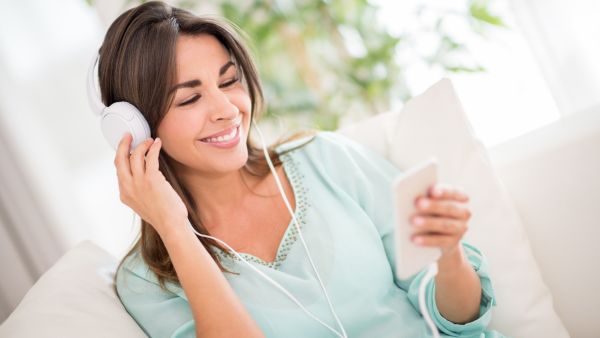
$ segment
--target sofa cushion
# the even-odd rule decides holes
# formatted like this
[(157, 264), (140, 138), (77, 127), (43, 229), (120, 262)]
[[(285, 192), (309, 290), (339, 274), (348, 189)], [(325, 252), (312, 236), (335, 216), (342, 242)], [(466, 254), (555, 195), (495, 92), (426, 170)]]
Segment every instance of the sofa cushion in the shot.
[(90, 241), (84, 241), (67, 252), (46, 272), (40, 278), (28, 292), (16, 308), (0, 327), (0, 337), (23, 338), (38, 337), (87, 338), (120, 337), (126, 338), (147, 337), (141, 329), (125, 310), (112, 288), (112, 281), (117, 262), (116, 258)]
[(568, 337), (568, 333), (554, 309), (551, 295), (543, 280), (521, 221), (512, 202), (492, 167), (485, 147), (475, 136), (452, 85), (449, 79), (443, 79), (423, 93), (409, 101), (401, 111), (384, 113), (363, 121), (341, 128), (339, 132), (369, 146), (387, 158), (399, 168), (405, 170), (432, 156), (438, 159), (438, 181), (455, 185), (463, 189), (470, 197), (469, 205), (472, 215), (464, 240), (478, 247), (488, 258), (497, 304), (489, 327), (509, 336), (527, 338), (550, 337)]

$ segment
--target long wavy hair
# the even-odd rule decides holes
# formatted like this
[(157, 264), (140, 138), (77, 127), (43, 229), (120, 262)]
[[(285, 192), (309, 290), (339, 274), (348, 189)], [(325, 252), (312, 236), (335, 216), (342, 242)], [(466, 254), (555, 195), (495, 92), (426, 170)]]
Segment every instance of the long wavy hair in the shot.
[[(250, 97), (252, 110), (251, 119), (257, 118), (263, 110), (264, 98), (257, 70), (249, 51), (242, 38), (243, 32), (233, 24), (221, 19), (197, 16), (188, 11), (173, 7), (162, 2), (152, 1), (140, 5), (121, 14), (109, 27), (99, 51), (98, 75), (102, 102), (107, 106), (115, 102), (124, 101), (130, 102), (140, 110), (148, 122), (151, 132), (151, 136), (155, 139), (157, 129), (173, 100), (174, 94), (167, 91), (174, 83), (176, 74), (175, 55), (176, 39), (181, 35), (190, 35), (209, 34), (215, 37), (227, 50), (241, 73)], [(146, 264), (156, 275), (161, 288), (165, 289), (165, 282), (179, 283), (179, 279), (162, 240), (151, 224), (142, 219), (140, 233), (131, 248), (121, 260), (118, 266), (117, 271), (128, 257), (138, 250)], [(162, 173), (187, 206), (190, 224), (200, 233), (209, 234), (201, 220), (192, 196), (175, 170), (174, 160), (162, 151), (159, 156), (159, 166)], [(248, 159), (243, 168), (251, 175), (265, 177), (270, 172), (261, 148), (256, 146), (249, 135), (247, 143)], [(280, 144), (316, 133), (314, 130), (305, 130), (280, 139), (267, 149), (275, 167), (282, 163), (274, 149)], [(230, 251), (214, 240), (205, 238), (198, 239), (207, 250), (223, 272), (227, 272), (210, 246), (217, 247), (226, 252)]]

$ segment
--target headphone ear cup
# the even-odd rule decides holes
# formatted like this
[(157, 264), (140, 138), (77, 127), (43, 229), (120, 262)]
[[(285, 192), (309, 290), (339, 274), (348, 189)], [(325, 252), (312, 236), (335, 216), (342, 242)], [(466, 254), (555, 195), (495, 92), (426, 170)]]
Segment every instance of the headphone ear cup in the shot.
[(116, 152), (119, 143), (124, 134), (128, 132), (132, 134), (133, 138), (129, 152), (133, 151), (137, 146), (145, 140), (151, 137), (149, 125), (140, 111), (130, 103), (122, 101), (114, 103), (105, 109), (101, 119), (101, 129), (105, 138)]

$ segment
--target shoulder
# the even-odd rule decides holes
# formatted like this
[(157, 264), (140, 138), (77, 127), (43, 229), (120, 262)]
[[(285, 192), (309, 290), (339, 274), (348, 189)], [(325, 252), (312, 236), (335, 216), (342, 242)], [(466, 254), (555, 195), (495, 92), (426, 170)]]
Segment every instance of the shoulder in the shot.
[(314, 134), (290, 141), (279, 145), (275, 148), (278, 153), (304, 153), (311, 156), (325, 157), (331, 159), (335, 159), (341, 156), (347, 156), (349, 152), (357, 151), (362, 151), (363, 146), (357, 142), (339, 133), (331, 131), (319, 131)]
[(385, 174), (385, 176), (392, 176), (399, 173), (399, 169), (393, 164), (382, 154), (357, 141), (337, 132), (329, 131), (320, 131), (312, 135), (281, 144), (275, 148), (278, 154), (289, 157), (312, 166), (321, 170), (329, 171), (333, 170), (339, 173), (341, 169), (346, 176), (353, 176), (358, 175), (362, 177), (362, 173), (381, 174)]
[[(349, 189), (356, 186), (369, 185), (372, 180), (380, 180), (384, 178), (389, 181), (399, 173), (399, 169), (383, 156), (367, 146), (337, 132), (323, 131), (314, 134), (311, 139), (296, 140), (294, 144), (285, 144), (293, 150), (284, 153), (283, 162), (289, 161), (300, 165), (304, 171), (318, 173), (318, 177), (323, 180), (327, 180)], [(390, 182), (382, 182), (386, 184)]]
[(171, 295), (179, 293), (180, 289), (179, 287), (170, 283), (166, 284), (167, 290), (162, 289), (156, 275), (144, 261), (139, 251), (135, 251), (128, 256), (126, 256), (116, 272), (116, 288), (120, 297), (127, 297), (130, 293), (149, 292), (155, 292), (171, 294)]
[(138, 251), (134, 251), (123, 259), (116, 272), (116, 289), (122, 299), (130, 292), (134, 291), (143, 283), (149, 283), (154, 284), (151, 276), (149, 267), (145, 264)]
[[(129, 275), (134, 275), (146, 279), (151, 279), (150, 270), (148, 266), (144, 261), (138, 249), (124, 258), (117, 271), (117, 277), (125, 277)], [(121, 278), (117, 278), (117, 282), (121, 281)]]
[[(176, 337), (191, 336), (194, 329), (192, 316), (187, 299), (181, 289), (172, 284), (166, 283), (167, 290), (161, 288), (156, 277), (142, 258), (140, 252), (135, 252), (125, 258), (117, 271), (116, 286), (119, 300), (127, 311), (149, 337)], [(161, 320), (156, 321), (159, 316)]]
[(313, 160), (321, 162), (327, 167), (331, 167), (337, 170), (342, 169), (347, 169), (351, 174), (353, 168), (359, 171), (365, 170), (369, 171), (373, 168), (380, 167), (385, 170), (396, 170), (392, 164), (381, 154), (363, 144), (340, 133), (328, 131), (322, 131), (315, 135), (314, 140), (305, 146), (305, 151), (309, 157)]

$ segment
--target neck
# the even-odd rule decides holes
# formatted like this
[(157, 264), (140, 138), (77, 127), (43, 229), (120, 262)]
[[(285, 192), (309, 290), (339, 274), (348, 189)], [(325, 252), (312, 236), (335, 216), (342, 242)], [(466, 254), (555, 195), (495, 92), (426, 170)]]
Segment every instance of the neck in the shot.
[(251, 198), (254, 194), (255, 189), (259, 184), (263, 178), (253, 176), (247, 173), (244, 167), (232, 172), (217, 175), (209, 176), (203, 173), (188, 173), (183, 176), (186, 186), (193, 198), (201, 219), (207, 230), (213, 229), (222, 225), (231, 224), (236, 215), (239, 216), (247, 206), (251, 206)]

